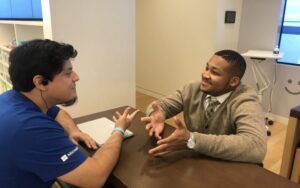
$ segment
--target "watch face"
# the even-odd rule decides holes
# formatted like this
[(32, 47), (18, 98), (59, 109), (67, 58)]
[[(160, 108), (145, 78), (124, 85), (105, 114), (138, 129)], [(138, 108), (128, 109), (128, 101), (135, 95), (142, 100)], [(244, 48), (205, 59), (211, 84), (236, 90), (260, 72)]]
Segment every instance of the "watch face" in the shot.
[(193, 138), (190, 138), (187, 143), (187, 147), (190, 149), (193, 149), (195, 146), (195, 142)]

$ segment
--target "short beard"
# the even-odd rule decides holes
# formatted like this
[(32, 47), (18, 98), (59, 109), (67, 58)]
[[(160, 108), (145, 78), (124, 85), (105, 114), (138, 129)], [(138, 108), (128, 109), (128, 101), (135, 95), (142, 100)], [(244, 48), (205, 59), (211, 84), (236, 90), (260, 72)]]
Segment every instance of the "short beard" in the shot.
[(70, 106), (76, 103), (78, 98), (76, 97), (73, 98), (73, 99), (66, 101), (62, 103), (61, 104), (61, 105), (66, 107), (69, 106)]

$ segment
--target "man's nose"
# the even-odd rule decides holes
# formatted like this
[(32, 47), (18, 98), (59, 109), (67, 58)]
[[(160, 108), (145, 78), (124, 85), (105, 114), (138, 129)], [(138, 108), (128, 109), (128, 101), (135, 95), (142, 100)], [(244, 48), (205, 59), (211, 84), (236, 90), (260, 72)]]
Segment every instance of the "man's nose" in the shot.
[(210, 76), (210, 74), (208, 70), (206, 70), (202, 73), (202, 77), (207, 78), (211, 77)]
[(79, 81), (79, 77), (77, 73), (75, 72), (73, 72), (73, 79), (75, 82)]

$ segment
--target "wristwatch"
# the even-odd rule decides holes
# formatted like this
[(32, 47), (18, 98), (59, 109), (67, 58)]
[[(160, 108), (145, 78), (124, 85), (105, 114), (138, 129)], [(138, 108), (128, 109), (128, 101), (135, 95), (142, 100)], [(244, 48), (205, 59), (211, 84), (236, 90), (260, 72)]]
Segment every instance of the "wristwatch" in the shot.
[(190, 137), (187, 142), (187, 148), (190, 149), (194, 149), (194, 148), (196, 144), (195, 140), (194, 135), (191, 131), (190, 133)]

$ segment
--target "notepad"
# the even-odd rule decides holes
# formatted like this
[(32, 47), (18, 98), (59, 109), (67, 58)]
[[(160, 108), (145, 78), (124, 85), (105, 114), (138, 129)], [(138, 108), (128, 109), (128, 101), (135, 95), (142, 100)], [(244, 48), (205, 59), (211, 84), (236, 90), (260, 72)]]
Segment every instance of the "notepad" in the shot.
[[(100, 145), (104, 144), (109, 137), (110, 137), (114, 127), (115, 127), (115, 123), (112, 121), (104, 117), (102, 118), (97, 119), (82, 123), (77, 125), (80, 130), (88, 134), (96, 141), (98, 145)], [(125, 133), (125, 138), (128, 138), (133, 136), (134, 135), (132, 131), (126, 130)]]

